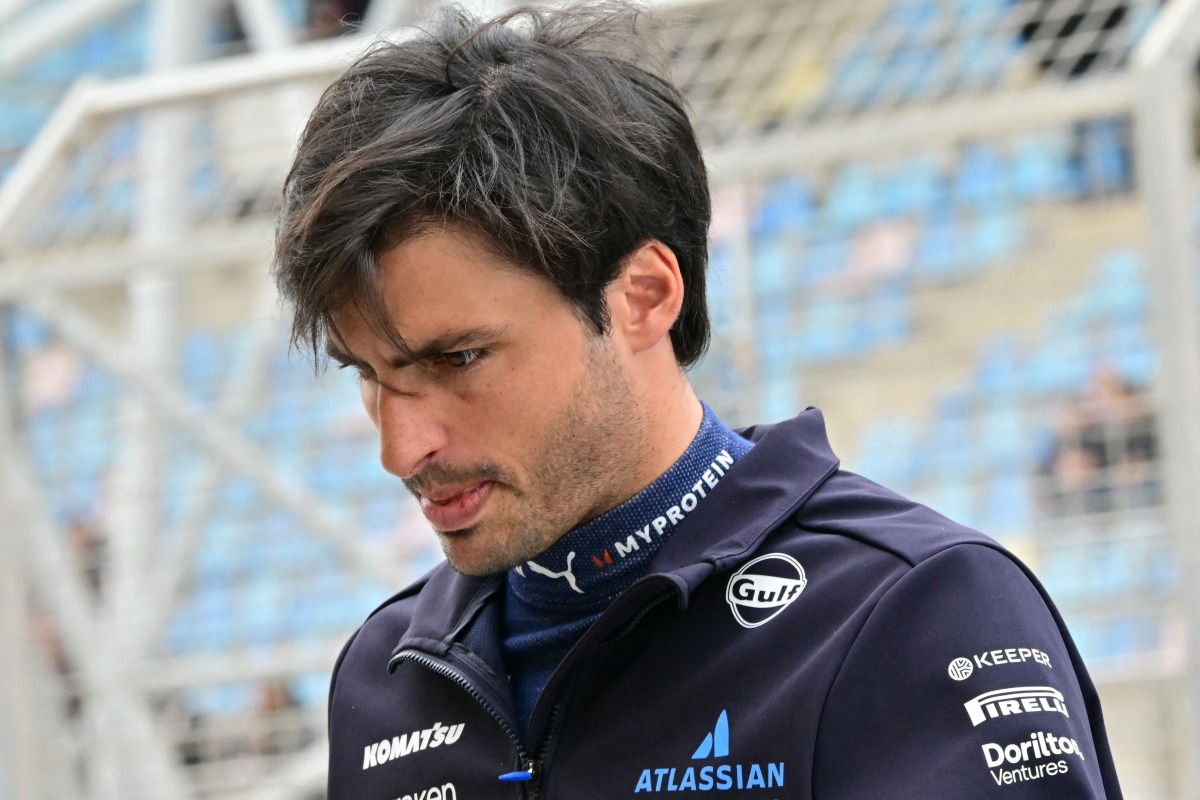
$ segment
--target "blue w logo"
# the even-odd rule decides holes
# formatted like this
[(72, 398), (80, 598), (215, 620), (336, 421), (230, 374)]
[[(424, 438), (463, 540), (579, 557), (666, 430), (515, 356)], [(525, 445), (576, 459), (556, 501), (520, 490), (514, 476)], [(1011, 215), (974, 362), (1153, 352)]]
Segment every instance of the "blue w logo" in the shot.
[(729, 731), (727, 711), (723, 709), (719, 716), (713, 731), (708, 734), (692, 756), (692, 760), (706, 759), (710, 757), (718, 758), (729, 756)]

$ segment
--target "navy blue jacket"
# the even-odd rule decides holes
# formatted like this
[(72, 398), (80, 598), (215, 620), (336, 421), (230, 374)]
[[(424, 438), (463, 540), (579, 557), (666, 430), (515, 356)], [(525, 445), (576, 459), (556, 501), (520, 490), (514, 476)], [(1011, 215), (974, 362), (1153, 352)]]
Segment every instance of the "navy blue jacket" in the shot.
[[(757, 443), (664, 544), (646, 577), (620, 596), (574, 647), (547, 684), (524, 740), (518, 737), (499, 646), (503, 577), (465, 578), (444, 564), (377, 610), (347, 644), (335, 668), (330, 699), (330, 800), (477, 800), (484, 798), (553, 798), (557, 800), (680, 797), (846, 800), (897, 798), (1121, 798), (1095, 689), (1058, 614), (1033, 575), (998, 543), (838, 467), (819, 412), (810, 410), (787, 422), (740, 432)], [(498, 775), (531, 772), (531, 780), (502, 783)]]

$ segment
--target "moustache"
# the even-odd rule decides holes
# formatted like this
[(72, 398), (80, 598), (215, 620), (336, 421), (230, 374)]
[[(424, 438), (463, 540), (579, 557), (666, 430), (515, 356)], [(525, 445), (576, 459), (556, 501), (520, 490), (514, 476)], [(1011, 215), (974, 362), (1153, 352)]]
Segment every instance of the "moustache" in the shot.
[(475, 484), (489, 481), (511, 485), (515, 483), (510, 473), (497, 464), (492, 463), (464, 466), (433, 463), (427, 466), (415, 475), (401, 480), (409, 492), (417, 497), (439, 486), (459, 484)]

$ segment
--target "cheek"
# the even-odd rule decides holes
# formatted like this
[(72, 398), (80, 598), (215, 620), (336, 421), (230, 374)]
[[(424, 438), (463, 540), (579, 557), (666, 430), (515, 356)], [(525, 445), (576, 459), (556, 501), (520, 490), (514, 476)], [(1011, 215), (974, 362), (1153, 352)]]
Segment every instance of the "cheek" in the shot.
[(507, 364), (505, 369), (493, 371), (483, 380), (455, 389), (452, 394), (460, 424), (478, 434), (486, 432), (486, 438), (494, 439), (498, 436), (527, 443), (538, 436), (544, 426), (561, 412), (561, 407), (573, 388), (573, 371), (538, 363), (533, 360)]

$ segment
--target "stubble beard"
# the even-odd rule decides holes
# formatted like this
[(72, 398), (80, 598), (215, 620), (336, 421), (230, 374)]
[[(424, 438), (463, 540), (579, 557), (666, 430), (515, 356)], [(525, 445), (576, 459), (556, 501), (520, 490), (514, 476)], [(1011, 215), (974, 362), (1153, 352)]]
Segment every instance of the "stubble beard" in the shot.
[[(569, 531), (619, 505), (641, 487), (628, 488), (628, 476), (639, 474), (640, 442), (645, 440), (647, 413), (640, 407), (631, 381), (604, 336), (590, 338), (585, 375), (566, 406), (548, 426), (530, 452), (530, 486), (526, 492), (508, 484), (494, 487), (507, 500), (508, 512), (500, 519), (488, 520), (460, 531), (438, 533), (445, 555), (455, 570), (466, 575), (479, 576), (504, 572), (536, 558)], [(454, 555), (451, 539), (489, 534), (497, 538), (492, 548), (466, 561)], [(507, 531), (485, 528), (507, 526)]]

